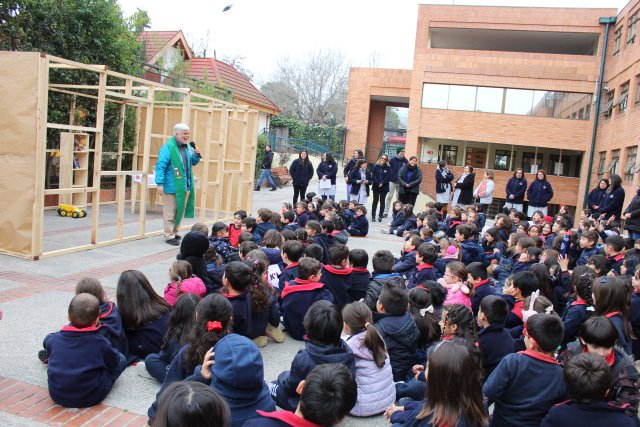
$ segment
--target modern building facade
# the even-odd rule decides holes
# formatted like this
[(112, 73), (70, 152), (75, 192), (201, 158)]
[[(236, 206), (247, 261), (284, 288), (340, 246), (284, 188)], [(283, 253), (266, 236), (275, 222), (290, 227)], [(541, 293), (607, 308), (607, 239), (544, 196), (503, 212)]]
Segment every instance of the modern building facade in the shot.
[[(495, 171), (496, 197), (504, 199), (506, 182), (517, 168), (524, 168), (528, 182), (539, 168), (545, 170), (556, 194), (551, 203), (582, 207), (588, 176), (591, 172), (591, 187), (604, 172), (622, 174), (629, 201), (637, 185), (635, 157), (640, 134), (640, 90), (640, 50), (635, 32), (640, 0), (632, 0), (618, 16), (616, 9), (531, 8), (419, 5), (413, 70), (351, 69), (347, 115), (347, 152), (364, 147), (371, 162), (381, 153), (385, 106), (404, 106), (409, 108), (406, 153), (418, 156), (424, 177), (421, 190), (434, 197), (435, 189), (434, 177), (437, 160), (446, 159), (457, 176), (465, 164), (473, 165), (479, 176), (486, 168)], [(589, 166), (600, 70), (606, 26), (600, 23), (600, 17), (617, 17), (617, 24), (610, 25), (603, 86), (610, 90), (603, 92), (592, 170)]]

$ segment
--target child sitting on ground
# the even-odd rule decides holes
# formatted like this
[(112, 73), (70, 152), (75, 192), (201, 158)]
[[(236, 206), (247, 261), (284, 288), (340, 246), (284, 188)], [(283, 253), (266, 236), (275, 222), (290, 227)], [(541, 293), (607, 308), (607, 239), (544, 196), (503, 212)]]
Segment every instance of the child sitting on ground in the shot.
[(372, 258), (373, 272), (364, 299), (364, 301), (371, 310), (376, 313), (376, 306), (381, 291), (383, 287), (388, 285), (397, 286), (401, 288), (405, 288), (405, 280), (400, 274), (392, 271), (395, 260), (392, 253), (387, 250), (377, 250)]
[(611, 382), (611, 370), (606, 361), (596, 355), (587, 353), (577, 355), (566, 364), (563, 375), (570, 400), (551, 408), (542, 422), (540, 427), (562, 427), (570, 425), (579, 425), (583, 427), (598, 427), (606, 425), (614, 425), (618, 427), (638, 427), (638, 418), (625, 414), (625, 406), (616, 406), (604, 400)]
[(234, 213), (233, 221), (228, 227), (228, 231), (229, 243), (232, 248), (237, 248), (239, 244), (238, 239), (242, 231), (242, 220), (247, 217), (247, 212), (243, 210), (239, 210)]
[(351, 301), (350, 290), (352, 285), (351, 276), (351, 269), (348, 265), (349, 249), (347, 246), (339, 244), (332, 246), (329, 250), (329, 255), (330, 265), (323, 265), (321, 277), (320, 281), (325, 284), (325, 287), (331, 291), (335, 303), (340, 310)]
[(58, 332), (50, 334), (45, 338), (44, 343), (48, 365), (48, 390), (52, 400), (63, 407), (82, 408), (97, 405), (107, 396), (116, 380), (126, 367), (126, 357), (115, 349), (108, 339), (98, 333), (99, 327), (100, 303), (96, 297), (87, 293), (79, 293), (71, 300), (68, 310), (70, 324), (64, 327)]
[(616, 275), (620, 275), (621, 273), (620, 269), (623, 263), (624, 259), (624, 254), (621, 253), (624, 247), (624, 238), (620, 236), (613, 235), (606, 238), (605, 243), (604, 250), (605, 254), (611, 265), (611, 269)]
[(283, 313), (283, 323), (286, 330), (291, 337), (297, 340), (303, 340), (305, 333), (303, 325), (303, 319), (307, 311), (312, 304), (321, 300), (325, 300), (333, 302), (333, 294), (326, 288), (324, 284), (319, 282), (321, 275), (321, 263), (313, 258), (305, 257), (300, 260), (298, 267), (298, 277), (285, 286), (281, 295), (282, 300), (281, 309)]
[(347, 367), (351, 372), (355, 374), (355, 366), (354, 355), (350, 348), (341, 338), (341, 334), (343, 327), (343, 319), (335, 304), (328, 301), (316, 301), (309, 308), (304, 317), (303, 324), (306, 334), (305, 349), (299, 351), (291, 363), (291, 369), (280, 374), (277, 380), (270, 384), (271, 396), (279, 407), (292, 412), (298, 405), (300, 397), (297, 391), (298, 386), (315, 366), (325, 363), (340, 363)]
[(569, 295), (570, 299), (562, 314), (562, 318), (564, 326), (563, 348), (568, 344), (575, 341), (578, 336), (578, 332), (580, 327), (594, 311), (593, 296), (593, 286), (595, 279), (595, 274), (589, 267), (583, 266), (579, 266), (574, 269), (570, 282), (571, 290)]
[(507, 316), (505, 323), (505, 328), (513, 328), (523, 324), (523, 311), (525, 299), (539, 289), (539, 284), (537, 279), (532, 273), (527, 271), (514, 274), (505, 284), (504, 289), (505, 293), (501, 296), (507, 303), (511, 311)]
[(287, 283), (298, 277), (298, 264), (300, 259), (304, 254), (304, 247), (301, 242), (294, 240), (287, 241), (282, 245), (281, 255), (283, 262), (286, 266), (282, 271), (279, 278), (279, 285), (276, 291), (279, 296)]
[(393, 267), (393, 271), (398, 273), (403, 274), (407, 273), (414, 269), (416, 265), (416, 249), (423, 243), (419, 236), (413, 235), (409, 235), (405, 240), (404, 247), (400, 257), (396, 261)]
[(377, 312), (384, 315), (375, 323), (375, 327), (384, 340), (390, 357), (394, 381), (403, 381), (416, 360), (417, 344), (419, 336), (419, 331), (413, 318), (408, 311), (408, 297), (404, 289), (396, 286), (383, 286), (377, 304)]
[(581, 250), (579, 258), (576, 262), (576, 266), (581, 266), (587, 264), (590, 257), (597, 254), (598, 251), (596, 247), (599, 238), (598, 233), (594, 230), (587, 230), (582, 233), (579, 242), (579, 246)]
[(594, 316), (603, 316), (611, 320), (616, 329), (617, 335), (617, 344), (629, 355), (633, 355), (632, 344), (632, 337), (629, 311), (632, 289), (628, 282), (621, 278), (617, 277), (611, 277), (604, 282), (597, 281), (593, 286), (593, 302), (595, 306)]
[(480, 306), (481, 301), (487, 296), (491, 295), (495, 295), (495, 291), (489, 282), (487, 270), (482, 262), (475, 262), (468, 265), (467, 264), (468, 280), (469, 285), (473, 287), (473, 292), (471, 298), (471, 307), (475, 317), (477, 316)]
[(211, 235), (209, 239), (210, 246), (214, 248), (217, 253), (222, 256), (224, 263), (228, 263), (232, 254), (232, 251), (229, 238), (228, 226), (223, 222), (216, 222), (212, 227), (211, 231)]
[(321, 260), (323, 264), (329, 264), (329, 249), (335, 242), (333, 238), (324, 232), (321, 223), (315, 220), (310, 220), (306, 222), (305, 229), (308, 236), (312, 243), (314, 243), (322, 247), (323, 251), (322, 259)]
[(366, 218), (367, 208), (362, 205), (358, 205), (355, 210), (355, 214), (347, 228), (348, 233), (352, 236), (356, 236), (363, 237), (367, 236), (369, 227), (369, 223), (367, 217)]
[(458, 261), (454, 261), (447, 264), (444, 277), (438, 280), (438, 283), (442, 284), (447, 290), (447, 297), (445, 301), (445, 305), (456, 304), (462, 304), (471, 309), (471, 299), (472, 291), (467, 283), (468, 273), (464, 264)]
[(264, 208), (258, 209), (258, 215), (256, 219), (258, 224), (256, 228), (256, 232), (260, 237), (261, 241), (268, 230), (277, 230), (276, 226), (273, 221), (274, 213), (270, 209)]
[(357, 386), (352, 374), (344, 365), (334, 363), (319, 365), (312, 369), (304, 380), (297, 385), (296, 392), (301, 396), (295, 412), (281, 411), (268, 413), (260, 410), (256, 411), (260, 417), (247, 421), (243, 427), (279, 427), (324, 426), (329, 427), (341, 423), (346, 416), (356, 403), (357, 393)]
[(548, 411), (553, 405), (562, 401), (565, 395), (565, 387), (562, 375), (562, 366), (558, 364), (553, 356), (554, 352), (562, 341), (563, 327), (561, 319), (557, 316), (539, 313), (528, 318), (525, 340), (527, 350), (516, 354), (510, 354), (503, 358), (483, 386), (483, 393), (488, 399), (488, 405), (494, 404), (491, 426), (501, 427), (514, 426), (538, 426)]
[(353, 249), (349, 251), (349, 266), (351, 269), (351, 287), (349, 291), (351, 301), (358, 301), (366, 296), (367, 291), (371, 275), (367, 268), (368, 264), (368, 254), (366, 250), (362, 249)]
[(417, 286), (427, 280), (437, 280), (434, 270), (433, 265), (436, 261), (438, 257), (438, 249), (434, 244), (422, 243), (417, 249), (415, 255), (417, 265), (408, 275), (407, 289), (411, 289)]
[(261, 236), (256, 232), (258, 224), (257, 221), (254, 217), (248, 216), (241, 221), (241, 228), (243, 233), (247, 232), (251, 234), (256, 244), (259, 244), (261, 240)]
[(296, 213), (296, 217), (295, 222), (300, 228), (304, 228), (305, 227), (308, 220), (309, 220), (309, 216), (307, 212), (307, 203), (303, 202), (299, 202), (295, 204)]
[(295, 213), (292, 211), (286, 211), (281, 214), (281, 221), (283, 225), (283, 230), (289, 230), (294, 231), (300, 227), (295, 221)]
[(505, 356), (514, 352), (514, 341), (508, 330), (504, 326), (504, 322), (508, 313), (508, 307), (505, 301), (497, 295), (488, 295), (481, 300), (480, 307), (477, 318), (478, 324), (481, 328), (477, 334), (480, 349), (482, 356), (482, 362), (484, 374), (484, 379), (488, 378), (499, 363)]
[(165, 287), (164, 294), (164, 299), (173, 307), (176, 305), (177, 298), (182, 294), (194, 294), (201, 298), (203, 298), (206, 294), (206, 288), (201, 279), (196, 276), (192, 275), (192, 269), (190, 264), (185, 261), (174, 261), (170, 269), (169, 274), (171, 282)]

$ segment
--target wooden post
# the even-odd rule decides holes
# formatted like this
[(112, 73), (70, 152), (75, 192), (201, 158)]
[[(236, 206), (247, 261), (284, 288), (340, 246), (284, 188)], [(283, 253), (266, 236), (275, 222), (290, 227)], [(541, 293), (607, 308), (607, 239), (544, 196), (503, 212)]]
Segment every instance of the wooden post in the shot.
[(44, 180), (46, 165), (46, 144), (48, 93), (49, 71), (49, 62), (47, 57), (41, 56), (39, 60), (39, 72), (37, 94), (38, 92), (37, 109), (37, 119), (36, 123), (37, 129), (36, 159), (35, 172), (35, 197), (32, 212), (33, 223), (32, 227), (31, 246), (31, 256), (35, 259), (39, 259), (43, 253), (44, 208), (44, 188), (45, 184)]
[(140, 185), (140, 201), (139, 224), (139, 234), (144, 235), (146, 231), (146, 226), (145, 222), (146, 218), (147, 181), (147, 175), (149, 168), (149, 159), (151, 144), (151, 139), (153, 116), (154, 111), (153, 106), (155, 91), (153, 86), (151, 86), (147, 94), (147, 107), (145, 123), (145, 136), (143, 144), (143, 158), (141, 170), (143, 171), (142, 181)]
[(99, 83), (98, 98), (96, 110), (96, 129), (94, 143), (94, 155), (93, 178), (92, 186), (97, 190), (92, 193), (92, 221), (91, 244), (96, 244), (98, 240), (100, 198), (102, 157), (103, 143), (104, 109), (105, 111), (105, 95), (107, 76), (106, 71), (101, 71), (99, 78)]

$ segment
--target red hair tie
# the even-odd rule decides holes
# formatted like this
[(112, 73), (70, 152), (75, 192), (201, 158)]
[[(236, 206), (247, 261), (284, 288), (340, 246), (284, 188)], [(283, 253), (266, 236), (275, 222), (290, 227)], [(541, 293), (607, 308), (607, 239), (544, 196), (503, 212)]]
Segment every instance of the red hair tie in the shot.
[(217, 332), (222, 331), (223, 328), (221, 323), (218, 321), (208, 321), (207, 324), (207, 330)]

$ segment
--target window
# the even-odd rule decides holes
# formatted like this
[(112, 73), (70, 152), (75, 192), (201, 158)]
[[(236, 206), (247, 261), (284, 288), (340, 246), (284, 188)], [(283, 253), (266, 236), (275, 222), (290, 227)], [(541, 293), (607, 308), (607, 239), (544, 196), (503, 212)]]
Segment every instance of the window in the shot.
[(475, 111), (479, 112), (502, 113), (502, 103), (504, 95), (504, 88), (478, 87), (476, 104)]
[(629, 44), (633, 44), (635, 40), (637, 28), (637, 22), (638, 24), (640, 10), (634, 13), (629, 19), (628, 30), (627, 43)]
[(458, 150), (458, 146), (448, 145), (443, 145), (442, 148), (442, 160), (446, 161), (448, 165), (456, 165), (457, 163)]
[(535, 174), (540, 167), (541, 169), (543, 156), (542, 153), (537, 153), (537, 154), (529, 152), (524, 152), (522, 160), (522, 168), (525, 173), (531, 173)]
[(635, 104), (636, 106), (640, 105), (640, 75), (637, 75), (636, 78), (636, 93)]
[(603, 114), (605, 118), (609, 118), (611, 116), (614, 105), (614, 100), (615, 92), (616, 91), (612, 90), (606, 94), (605, 105), (603, 109)]
[(612, 151), (612, 156), (611, 160), (606, 169), (605, 172), (610, 172), (608, 173), (613, 174), (617, 173), (618, 169), (619, 160), (620, 154), (620, 150), (616, 150)]
[(505, 114), (530, 115), (532, 110), (533, 100), (533, 91), (529, 90), (515, 89), (507, 89), (506, 91), (504, 111)]
[(621, 46), (622, 30), (622, 26), (615, 30), (614, 37), (614, 41), (613, 56), (615, 56), (619, 53)]
[(569, 174), (570, 160), (569, 156), (562, 156), (558, 154), (551, 154), (549, 158), (549, 173), (553, 175), (565, 175), (565, 176)]
[(606, 163), (606, 155), (607, 155), (606, 151), (604, 152), (600, 152), (599, 155), (599, 161), (597, 170), (597, 174), (599, 179), (604, 175)]
[(627, 156), (626, 163), (624, 167), (625, 181), (633, 181), (636, 170), (636, 162), (637, 146), (627, 147)]
[(449, 89), (449, 85), (433, 84), (426, 84), (426, 82), (423, 86), (423, 91), (422, 108), (447, 109)]
[(627, 106), (628, 97), (629, 85), (629, 80), (620, 87), (621, 92), (619, 97), (615, 104), (618, 106), (619, 112), (623, 112), (626, 110)]
[(511, 152), (506, 150), (496, 150), (495, 154), (494, 165), (494, 169), (499, 170), (509, 170), (509, 163)]
[(453, 110), (470, 111), (474, 111), (475, 107), (477, 86), (469, 86), (451, 85), (449, 90), (448, 109)]

